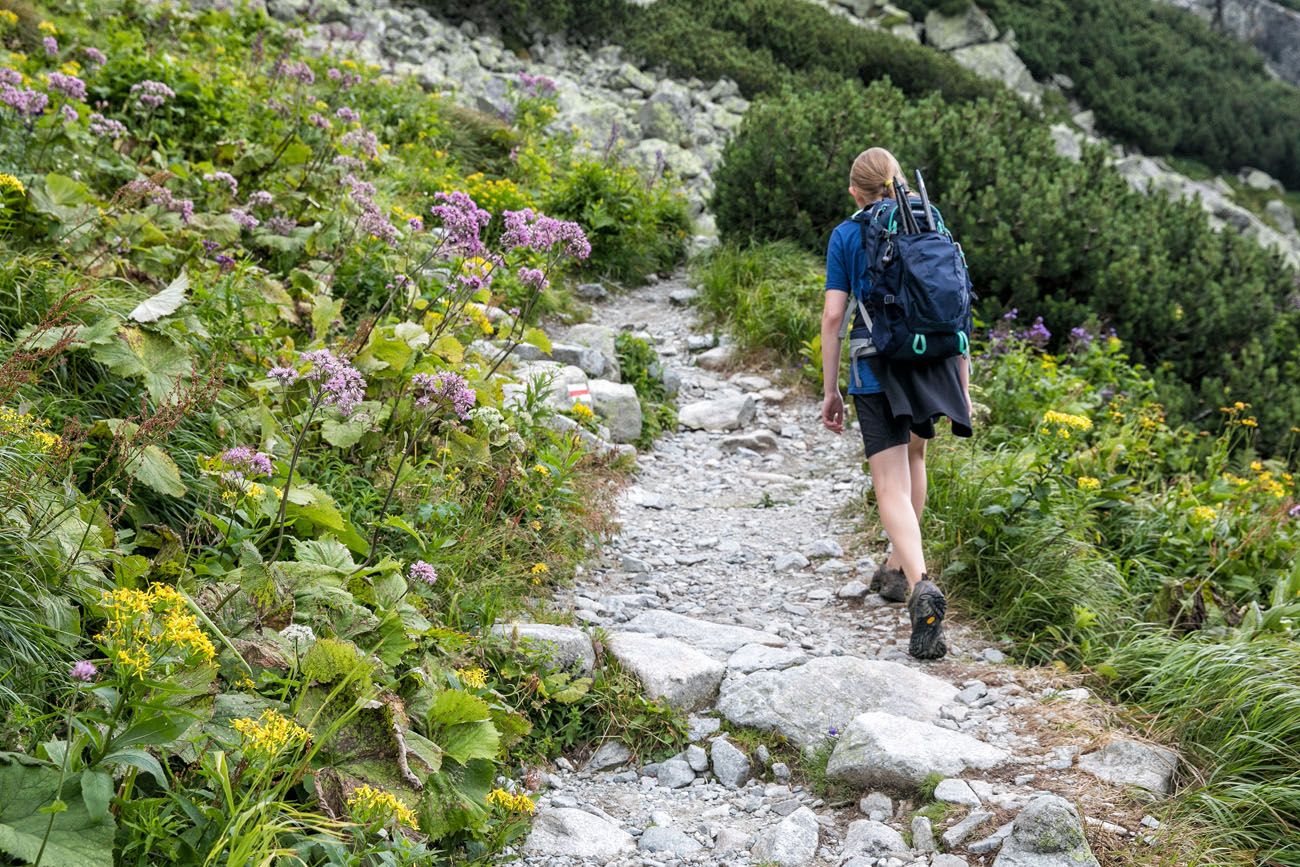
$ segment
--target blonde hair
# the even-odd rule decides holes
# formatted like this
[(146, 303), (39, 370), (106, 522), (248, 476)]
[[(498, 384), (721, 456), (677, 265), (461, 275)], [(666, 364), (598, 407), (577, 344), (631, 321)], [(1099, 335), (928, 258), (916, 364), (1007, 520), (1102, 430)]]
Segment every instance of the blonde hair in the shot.
[(875, 201), (889, 196), (893, 178), (902, 176), (901, 167), (892, 153), (884, 148), (874, 147), (860, 153), (853, 163), (850, 173), (850, 184), (869, 201)]

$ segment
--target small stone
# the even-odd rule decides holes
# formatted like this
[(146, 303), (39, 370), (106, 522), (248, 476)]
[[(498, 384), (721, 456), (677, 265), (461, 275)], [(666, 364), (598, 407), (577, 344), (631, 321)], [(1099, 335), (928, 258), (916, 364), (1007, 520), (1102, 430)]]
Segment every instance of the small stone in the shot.
[(721, 726), (721, 720), (714, 717), (689, 716), (688, 721), (688, 736), (691, 741), (698, 741), (720, 730)]
[(925, 853), (935, 851), (935, 843), (931, 821), (927, 816), (917, 815), (912, 818), (911, 824), (912, 846), (914, 850)]
[(597, 771), (620, 766), (628, 762), (632, 757), (631, 751), (622, 742), (615, 740), (605, 740), (587, 762), (586, 770)]
[(896, 830), (881, 822), (869, 820), (852, 821), (845, 837), (841, 857), (846, 858), (857, 856), (877, 857), (890, 855), (894, 853), (906, 853), (910, 851), (902, 835)]
[(959, 846), (981, 825), (993, 817), (993, 812), (977, 809), (972, 811), (959, 822), (944, 831), (941, 838), (945, 848), (950, 850)]
[(750, 837), (747, 833), (735, 828), (725, 827), (718, 830), (715, 836), (715, 851), (720, 852), (732, 851), (746, 848), (749, 844)]
[(671, 304), (678, 306), (689, 306), (698, 296), (698, 291), (691, 289), (679, 289), (671, 292), (668, 297)]
[(696, 365), (706, 370), (717, 371), (724, 370), (735, 362), (736, 356), (734, 348), (730, 345), (721, 345), (703, 352), (696, 357)]
[(840, 587), (836, 594), (838, 598), (845, 599), (860, 599), (868, 594), (869, 590), (867, 585), (859, 581), (855, 580), (847, 583)]
[(686, 761), (674, 758), (661, 764), (657, 774), (658, 785), (667, 788), (673, 789), (685, 787), (695, 780), (695, 773)]
[(671, 814), (661, 810), (656, 810), (651, 812), (651, 825), (661, 827), (669, 827), (674, 823)]
[(594, 301), (603, 300), (608, 297), (609, 293), (603, 285), (599, 283), (586, 283), (578, 285), (575, 291), (578, 297), (584, 300)]
[(1159, 829), (1161, 826), (1161, 822), (1154, 817), (1149, 815), (1144, 815), (1140, 821), (1140, 824), (1144, 827), (1152, 829)]
[(811, 862), (816, 855), (820, 829), (816, 815), (807, 807), (801, 807), (776, 825), (763, 832), (750, 852), (756, 862), (769, 862), (780, 867), (801, 867)]
[(541, 809), (523, 847), (526, 852), (552, 857), (563, 856), (592, 859), (599, 863), (608, 863), (634, 850), (633, 837), (609, 821), (580, 809)]
[(956, 696), (957, 700), (967, 704), (971, 704), (988, 694), (987, 686), (982, 682), (977, 681), (962, 689)]
[(1005, 655), (998, 648), (989, 647), (984, 650), (982, 655), (985, 661), (994, 664), (1002, 664), (1005, 660)]
[(1098, 863), (1091, 851), (1075, 807), (1060, 796), (1045, 794), (1035, 798), (1017, 815), (993, 867), (1098, 867)]
[(889, 796), (881, 792), (871, 792), (859, 800), (859, 811), (869, 818), (882, 822), (893, 815), (893, 803)]
[(700, 851), (704, 848), (699, 842), (689, 836), (680, 829), (668, 827), (651, 827), (644, 831), (638, 843), (638, 849), (643, 852), (672, 854), (681, 858)]
[(729, 789), (736, 789), (743, 785), (750, 777), (751, 769), (749, 760), (746, 754), (723, 737), (713, 741), (711, 753), (713, 772), (720, 782)]
[(808, 659), (808, 655), (798, 650), (755, 644), (747, 644), (734, 652), (727, 661), (728, 671), (746, 674), (761, 670), (780, 670), (805, 663)]
[(935, 799), (942, 802), (966, 806), (979, 806), (981, 802), (967, 783), (963, 780), (955, 778), (946, 778), (937, 785), (934, 791)]
[(963, 858), (949, 854), (939, 854), (934, 856), (930, 863), (930, 867), (969, 867), (968, 862)]
[(836, 542), (830, 539), (823, 539), (815, 541), (805, 552), (805, 555), (811, 559), (838, 558), (843, 556), (844, 552), (842, 547)]
[(787, 764), (783, 762), (774, 762), (771, 767), (773, 778), (781, 782), (788, 781), (791, 777), (791, 772)]
[(997, 850), (1002, 846), (1004, 841), (1010, 834), (1013, 827), (1013, 823), (1006, 823), (998, 828), (994, 833), (983, 839), (967, 844), (966, 849), (974, 854), (983, 855)]
[(809, 559), (802, 554), (795, 552), (788, 552), (776, 556), (773, 567), (776, 572), (784, 572), (799, 569), (807, 568), (810, 564)]
[(761, 766), (766, 767), (771, 761), (771, 753), (766, 745), (760, 744), (755, 750), (755, 759)]
[(707, 753), (703, 748), (696, 744), (692, 744), (686, 749), (683, 757), (694, 772), (700, 773), (708, 769), (709, 762)]

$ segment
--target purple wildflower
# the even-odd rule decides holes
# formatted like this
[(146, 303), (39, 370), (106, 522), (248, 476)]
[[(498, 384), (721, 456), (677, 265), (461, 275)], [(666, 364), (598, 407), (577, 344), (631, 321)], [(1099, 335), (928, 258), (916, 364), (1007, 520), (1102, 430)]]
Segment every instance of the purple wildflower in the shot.
[(227, 254), (220, 253), (212, 257), (213, 261), (219, 265), (222, 272), (227, 272), (233, 269), (237, 263), (235, 258)]
[(505, 227), (502, 237), (502, 244), (508, 249), (530, 249), (544, 253), (550, 253), (558, 246), (562, 246), (565, 254), (580, 260), (585, 259), (590, 255), (591, 247), (585, 233), (577, 223), (560, 220), (537, 213), (530, 208), (517, 211), (505, 211), (503, 215)]
[(1046, 347), (1052, 335), (1050, 331), (1045, 325), (1041, 316), (1038, 316), (1030, 328), (1020, 333), (1019, 337), (1026, 342), (1040, 349), (1042, 349)]
[(86, 95), (86, 87), (85, 82), (75, 76), (57, 72), (53, 72), (48, 74), (48, 84), (50, 88), (70, 99), (80, 101), (84, 100)]
[(66, 121), (70, 123), (76, 122), (79, 118), (79, 113), (72, 105), (65, 104), (61, 107), (60, 112)]
[(97, 48), (91, 47), (82, 47), (83, 54), (92, 65), (97, 66), (104, 66), (107, 62), (107, 58), (105, 54)]
[(1294, 518), (1300, 518), (1300, 502), (1291, 506), (1288, 512), (1289, 517)]
[(229, 213), (232, 218), (243, 228), (251, 230), (259, 226), (261, 221), (256, 217), (241, 209), (232, 209)]
[(303, 353), (302, 358), (313, 366), (305, 375), (307, 379), (320, 382), (323, 402), (336, 408), (341, 415), (349, 416), (364, 399), (365, 380), (361, 373), (347, 361), (338, 357), (332, 351), (324, 349)]
[(309, 124), (322, 130), (329, 131), (332, 127), (332, 122), (327, 118), (318, 113), (313, 112), (308, 116), (307, 120)]
[(830, 726), (828, 730), (829, 736), (834, 737), (838, 736), (840, 732), (836, 726)]
[(527, 97), (548, 97), (554, 95), (557, 89), (555, 82), (550, 78), (544, 75), (535, 75), (522, 70), (517, 77), (517, 81), (520, 88)]
[(43, 38), (42, 43), (47, 56), (53, 57), (58, 55), (59, 51), (59, 47), (57, 39), (52, 36), (47, 36)]
[(1094, 336), (1086, 326), (1076, 326), (1070, 330), (1070, 341), (1072, 348), (1082, 351), (1088, 349), (1094, 340)]
[(420, 232), (424, 230), (423, 220), (419, 216), (415, 217), (408, 218), (408, 226), (412, 232)]
[(524, 267), (519, 267), (517, 274), (518, 278), (525, 287), (531, 290), (540, 292), (546, 289), (549, 283), (544, 272), (540, 269)]
[(415, 374), (410, 380), (416, 394), (415, 405), (420, 408), (427, 408), (436, 403), (447, 405), (461, 420), (468, 419), (469, 412), (476, 403), (476, 393), (461, 375), (450, 372), (442, 372), (435, 374)]
[(0, 67), (0, 85), (6, 85), (17, 86), (21, 84), (23, 79), (22, 75), (19, 71), (9, 67)]
[(364, 162), (355, 157), (348, 155), (338, 155), (331, 161), (334, 166), (349, 170), (356, 170), (364, 167)]
[(207, 182), (224, 184), (229, 188), (231, 195), (237, 195), (238, 191), (238, 181), (230, 173), (221, 171), (204, 174), (203, 179)]
[(273, 195), (263, 189), (250, 194), (247, 198), (246, 203), (247, 207), (267, 206), (271, 205), (273, 201)]
[(89, 130), (94, 136), (116, 140), (123, 137), (127, 134), (127, 129), (121, 122), (104, 117), (102, 114), (92, 113), (89, 118)]
[(194, 208), (192, 200), (176, 198), (170, 191), (148, 179), (141, 178), (131, 182), (124, 188), (126, 193), (139, 196), (146, 199), (152, 204), (171, 212), (179, 214), (183, 223), (188, 224), (193, 216)]
[(315, 82), (315, 75), (311, 67), (304, 62), (298, 61), (289, 62), (281, 61), (276, 70), (277, 74), (289, 79), (295, 80), (303, 84), (310, 85)]
[(286, 387), (290, 386), (299, 378), (299, 374), (297, 370), (291, 367), (283, 366), (275, 366), (268, 373), (268, 377), (276, 380), (282, 385)]
[(417, 560), (410, 565), (408, 572), (409, 577), (413, 580), (417, 580), (422, 582), (429, 586), (433, 586), (437, 583), (438, 575), (437, 570), (433, 565), (421, 560)]
[(343, 147), (358, 150), (373, 160), (379, 158), (379, 144), (377, 136), (371, 131), (363, 129), (353, 129), (342, 136), (339, 144)]
[(7, 105), (15, 110), (20, 116), (29, 117), (37, 116), (43, 113), (48, 104), (48, 96), (41, 92), (29, 89), (19, 89), (7, 83), (0, 84), (0, 103)]
[(350, 123), (360, 120), (360, 113), (349, 107), (345, 106), (340, 108), (335, 112), (335, 116), (341, 121)]
[(237, 446), (224, 451), (219, 455), (222, 462), (236, 472), (237, 476), (241, 479), (245, 476), (270, 476), (273, 471), (273, 459), (271, 455), (258, 451), (246, 446)]
[(291, 234), (293, 230), (297, 228), (297, 222), (291, 218), (280, 216), (276, 216), (267, 220), (266, 225), (268, 230), (277, 235), (282, 236), (287, 236)]
[(73, 679), (85, 682), (92, 682), (98, 673), (97, 667), (91, 662), (87, 660), (82, 660), (75, 663), (71, 668), (70, 675)]
[(132, 85), (130, 92), (136, 99), (137, 107), (152, 110), (160, 107), (169, 100), (175, 98), (176, 94), (170, 87), (163, 83), (152, 80), (145, 80)]
[(205, 251), (210, 254), (215, 252), (220, 249), (221, 245), (217, 242), (207, 239), (203, 239), (201, 243)]
[(337, 68), (332, 67), (327, 70), (327, 77), (332, 81), (340, 81), (343, 77), (343, 73)]
[(450, 193), (439, 192), (434, 195), (437, 203), (430, 208), (431, 213), (441, 221), (449, 241), (455, 249), (467, 256), (477, 256), (483, 252), (484, 246), (480, 239), (480, 232), (491, 222), (491, 214), (478, 206), (468, 194), (461, 191), (454, 191)]
[(1008, 322), (1017, 320), (1019, 310), (1017, 308), (1013, 308), (1002, 315), (1002, 319)]

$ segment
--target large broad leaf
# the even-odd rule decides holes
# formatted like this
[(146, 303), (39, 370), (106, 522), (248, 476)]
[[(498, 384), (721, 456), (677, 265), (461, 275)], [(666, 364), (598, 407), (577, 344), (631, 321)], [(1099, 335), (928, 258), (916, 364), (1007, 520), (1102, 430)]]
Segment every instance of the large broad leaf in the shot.
[(109, 815), (109, 807), (114, 788), (112, 775), (106, 771), (98, 770), (86, 770), (81, 773), (81, 785), (83, 801), (91, 818), (98, 822), (107, 819)]
[(460, 364), (464, 358), (465, 349), (462, 343), (452, 335), (443, 335), (432, 345), (432, 352), (447, 362), (453, 364)]
[(33, 185), (29, 195), (37, 211), (63, 222), (67, 222), (75, 218), (92, 199), (91, 190), (85, 183), (57, 173), (50, 173), (45, 177), (43, 185), (39, 184)]
[(151, 397), (156, 401), (162, 401), (180, 380), (190, 375), (192, 366), (190, 353), (186, 348), (165, 337), (133, 327), (123, 327), (114, 339), (92, 347), (92, 354), (96, 361), (106, 365), (115, 373), (121, 376), (142, 379)]
[(333, 322), (341, 318), (343, 302), (324, 294), (317, 294), (313, 299), (311, 319), (314, 337), (318, 340), (324, 340)]
[(168, 454), (157, 445), (150, 445), (134, 458), (126, 470), (141, 483), (157, 492), (174, 497), (183, 497), (188, 490), (181, 480), (179, 468)]
[(60, 774), (57, 769), (18, 754), (0, 752), (0, 851), (25, 863), (33, 863), (44, 845), (41, 864), (45, 867), (113, 867), (114, 822), (111, 814), (97, 820), (91, 815), (81, 795), (80, 778), (72, 779), (58, 792)]
[(151, 322), (173, 313), (185, 302), (190, 280), (186, 273), (182, 271), (166, 288), (142, 302), (129, 314), (129, 318), (137, 322)]
[(462, 723), (489, 720), (491, 716), (490, 707), (485, 701), (469, 693), (458, 690), (448, 689), (438, 694), (434, 699), (428, 716), (429, 730), (434, 730), (440, 727), (454, 725)]
[(169, 789), (169, 784), (161, 764), (157, 758), (142, 749), (127, 749), (115, 751), (107, 755), (101, 760), (101, 764), (117, 764), (129, 766), (145, 772), (151, 775), (162, 789)]
[(370, 431), (372, 426), (368, 418), (359, 414), (355, 414), (345, 419), (326, 418), (322, 423), (321, 430), (322, 438), (331, 445), (340, 448), (349, 448), (357, 443)]
[(531, 345), (541, 350), (545, 354), (550, 355), (553, 349), (552, 344), (547, 334), (539, 328), (533, 327), (526, 329), (523, 335), (523, 342)]
[(491, 760), (496, 757), (500, 744), (500, 735), (491, 721), (491, 711), (487, 703), (473, 695), (457, 690), (446, 690), (435, 697), (428, 715), (428, 728), (430, 737), (446, 755), (461, 764), (477, 759)]
[(368, 544), (357, 532), (353, 526), (339, 511), (334, 500), (327, 492), (315, 485), (305, 484), (292, 487), (288, 506), (286, 511), (295, 518), (305, 519), (321, 529), (327, 531), (354, 551), (363, 554), (368, 552)]
[(356, 563), (346, 547), (333, 538), (326, 538), (317, 540), (294, 540), (296, 558), (299, 562), (325, 565), (349, 573), (356, 569)]
[(434, 841), (466, 829), (482, 827), (490, 815), (485, 801), (493, 783), (495, 768), (490, 761), (476, 760), (463, 767), (450, 767), (428, 777), (421, 803), (421, 829)]

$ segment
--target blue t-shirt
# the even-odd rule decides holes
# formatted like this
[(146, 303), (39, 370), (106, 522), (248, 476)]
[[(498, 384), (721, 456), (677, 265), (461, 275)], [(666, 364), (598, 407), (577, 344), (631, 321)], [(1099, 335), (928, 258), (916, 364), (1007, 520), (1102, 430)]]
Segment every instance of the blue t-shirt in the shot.
[[(827, 253), (825, 290), (830, 291), (839, 291), (851, 294), (847, 314), (855, 317), (851, 337), (866, 337), (870, 336), (864, 323), (857, 321), (858, 316), (856, 306), (852, 301), (852, 290), (861, 289), (864, 295), (869, 283), (858, 287), (858, 281), (869, 281), (866, 253), (862, 248), (860, 224), (845, 219), (833, 232), (829, 241)], [(857, 386), (851, 376), (848, 394), (873, 394), (881, 392), (882, 388), (865, 360), (860, 358), (857, 362)]]

